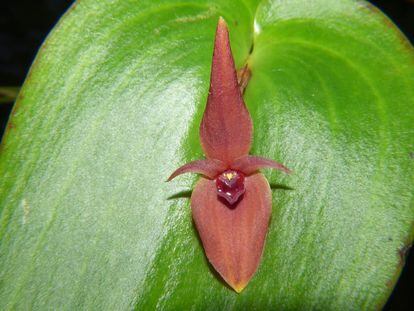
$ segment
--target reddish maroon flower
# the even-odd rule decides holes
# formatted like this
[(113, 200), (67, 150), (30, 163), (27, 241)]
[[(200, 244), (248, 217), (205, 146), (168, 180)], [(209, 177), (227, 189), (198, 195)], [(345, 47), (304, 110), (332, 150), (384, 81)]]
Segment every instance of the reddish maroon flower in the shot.
[(243, 100), (239, 87), (226, 24), (221, 17), (217, 27), (212, 65), (210, 90), (206, 107), (200, 127), (200, 140), (207, 159), (193, 161), (177, 169), (168, 180), (187, 172), (198, 173), (202, 175), (191, 196), (191, 204), (193, 217), (209, 261), (228, 284), (240, 293), (255, 273), (260, 262), (271, 212), (271, 192), (268, 182), (258, 170), (262, 168), (274, 168), (289, 173), (289, 169), (273, 160), (248, 155), (252, 139), (252, 120)]

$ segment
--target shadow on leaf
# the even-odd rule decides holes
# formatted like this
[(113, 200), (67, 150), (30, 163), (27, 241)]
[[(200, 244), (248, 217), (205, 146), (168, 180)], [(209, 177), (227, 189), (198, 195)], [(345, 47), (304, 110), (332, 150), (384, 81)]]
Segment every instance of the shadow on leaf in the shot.
[(273, 183), (269, 185), (272, 190), (293, 190), (295, 189), (291, 187), (286, 185), (281, 184), (277, 184)]
[(180, 192), (179, 192), (168, 197), (167, 200), (171, 200), (185, 198), (190, 198), (192, 193), (192, 190), (185, 190)]

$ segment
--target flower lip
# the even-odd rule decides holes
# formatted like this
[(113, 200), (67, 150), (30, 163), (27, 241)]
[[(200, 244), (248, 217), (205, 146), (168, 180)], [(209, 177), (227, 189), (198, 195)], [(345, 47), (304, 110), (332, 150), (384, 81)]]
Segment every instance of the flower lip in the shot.
[(225, 171), (218, 175), (216, 179), (216, 183), (217, 195), (222, 198), (226, 200), (230, 205), (234, 205), (245, 192), (245, 176), (242, 172), (230, 169)]

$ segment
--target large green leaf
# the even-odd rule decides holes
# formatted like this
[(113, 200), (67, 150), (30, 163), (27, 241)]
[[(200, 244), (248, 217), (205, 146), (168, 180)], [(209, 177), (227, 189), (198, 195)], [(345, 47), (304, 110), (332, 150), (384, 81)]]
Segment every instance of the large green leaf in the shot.
[[(73, 6), (54, 30), (41, 49), (16, 103), (2, 147), (0, 162), (1, 189), (0, 309), (191, 309), (375, 309), (384, 304), (394, 285), (402, 265), (401, 255), (413, 238), (414, 196), (414, 58), (412, 48), (388, 19), (364, 2), (347, 0), (239, 1), (190, 1), (117, 0), (107, 1), (83, 0)], [(228, 21), (237, 65), (249, 64), (253, 76), (244, 95), (255, 125), (253, 153), (278, 160), (294, 170), (294, 176), (265, 172), (273, 187), (273, 216), (261, 265), (257, 274), (242, 294), (237, 294), (225, 286), (209, 267), (191, 220), (188, 195), (198, 176), (184, 176), (171, 183), (164, 182), (170, 173), (181, 164), (202, 157), (198, 134), (198, 127), (207, 96), (214, 31), (219, 14)]]

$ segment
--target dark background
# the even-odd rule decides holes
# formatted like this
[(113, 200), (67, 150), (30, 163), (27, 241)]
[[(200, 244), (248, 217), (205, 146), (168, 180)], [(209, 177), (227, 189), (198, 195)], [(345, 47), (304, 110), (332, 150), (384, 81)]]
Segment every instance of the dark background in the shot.
[[(37, 50), (50, 30), (73, 1), (69, 0), (0, 0), (0, 86), (20, 86), (23, 82), (30, 65), (34, 58)], [(406, 263), (400, 278), (384, 310), (414, 310), (413, 298), (414, 292), (414, 253), (407, 254)], [(413, 43), (414, 39), (414, 0), (385, 0), (383, 1), (369, 1), (377, 6), (393, 20)], [(13, 104), (0, 104), (0, 135), (4, 130), (12, 105)]]

